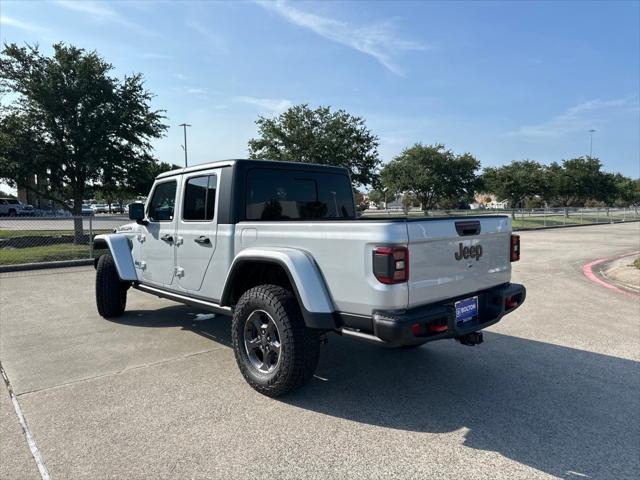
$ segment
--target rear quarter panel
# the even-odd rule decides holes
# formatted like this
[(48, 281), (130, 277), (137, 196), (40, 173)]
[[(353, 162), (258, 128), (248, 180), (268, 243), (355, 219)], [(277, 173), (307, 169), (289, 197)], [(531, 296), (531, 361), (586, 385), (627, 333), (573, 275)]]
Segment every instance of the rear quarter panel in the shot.
[(359, 221), (317, 222), (299, 222), (242, 222), (237, 225), (235, 236), (235, 254), (249, 247), (281, 247), (298, 248), (308, 253), (315, 261), (318, 269), (324, 279), (335, 309), (340, 312), (364, 315), (370, 315), (375, 309), (406, 309), (408, 298), (408, 284), (383, 285), (374, 278), (372, 271), (372, 251), (376, 246), (393, 244), (406, 245), (408, 239), (406, 224), (402, 222), (379, 223)]

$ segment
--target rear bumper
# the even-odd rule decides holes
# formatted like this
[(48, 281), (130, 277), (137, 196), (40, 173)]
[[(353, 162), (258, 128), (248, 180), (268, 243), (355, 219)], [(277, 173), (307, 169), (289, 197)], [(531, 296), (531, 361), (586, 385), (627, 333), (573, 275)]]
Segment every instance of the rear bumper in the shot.
[[(436, 340), (448, 338), (457, 338), (472, 332), (478, 331), (496, 323), (505, 315), (514, 311), (524, 302), (526, 295), (526, 288), (521, 284), (507, 283), (496, 287), (440, 302), (412, 309), (400, 311), (375, 311), (372, 317), (373, 335), (387, 344), (391, 346), (414, 345)], [(460, 325), (456, 323), (455, 308), (455, 302), (472, 296), (478, 296), (478, 316), (473, 320)]]

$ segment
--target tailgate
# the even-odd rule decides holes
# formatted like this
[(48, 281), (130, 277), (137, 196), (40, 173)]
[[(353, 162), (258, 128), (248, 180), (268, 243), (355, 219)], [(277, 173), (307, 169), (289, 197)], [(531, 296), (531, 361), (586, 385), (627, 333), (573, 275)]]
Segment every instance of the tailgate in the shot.
[(468, 294), (510, 281), (511, 268), (510, 259), (510, 245), (511, 223), (509, 216), (477, 216), (473, 217), (433, 219), (407, 222), (409, 246), (409, 308)]

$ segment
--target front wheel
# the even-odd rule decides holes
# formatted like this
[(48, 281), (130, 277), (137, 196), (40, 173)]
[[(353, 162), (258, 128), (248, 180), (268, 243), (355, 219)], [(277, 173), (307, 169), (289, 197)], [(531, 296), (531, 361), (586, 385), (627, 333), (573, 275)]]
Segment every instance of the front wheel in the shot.
[(129, 285), (121, 281), (113, 258), (110, 254), (105, 254), (100, 256), (97, 264), (96, 279), (96, 303), (99, 314), (103, 317), (108, 318), (121, 316), (124, 312), (126, 306), (127, 292)]
[(309, 381), (315, 372), (319, 360), (320, 338), (319, 331), (307, 328), (304, 323), (300, 309), (292, 292), (276, 285), (262, 285), (253, 288), (244, 293), (235, 308), (232, 323), (232, 341), (237, 364), (246, 381), (257, 391), (268, 396), (274, 397), (282, 395), (300, 387)]

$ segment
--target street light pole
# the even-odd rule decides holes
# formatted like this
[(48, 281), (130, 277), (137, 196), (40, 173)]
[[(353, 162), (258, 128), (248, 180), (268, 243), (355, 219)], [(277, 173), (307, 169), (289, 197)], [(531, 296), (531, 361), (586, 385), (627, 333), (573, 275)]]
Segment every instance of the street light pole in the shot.
[(589, 156), (591, 159), (592, 155), (593, 139), (593, 133), (597, 132), (596, 131), (595, 129), (591, 129), (589, 130), (590, 136), (590, 152)]
[(187, 146), (187, 135), (186, 131), (187, 127), (191, 127), (191, 125), (189, 124), (184, 123), (179, 125), (179, 126), (183, 127), (184, 133), (184, 147), (183, 145), (185, 160), (185, 167), (189, 166), (188, 165)]

